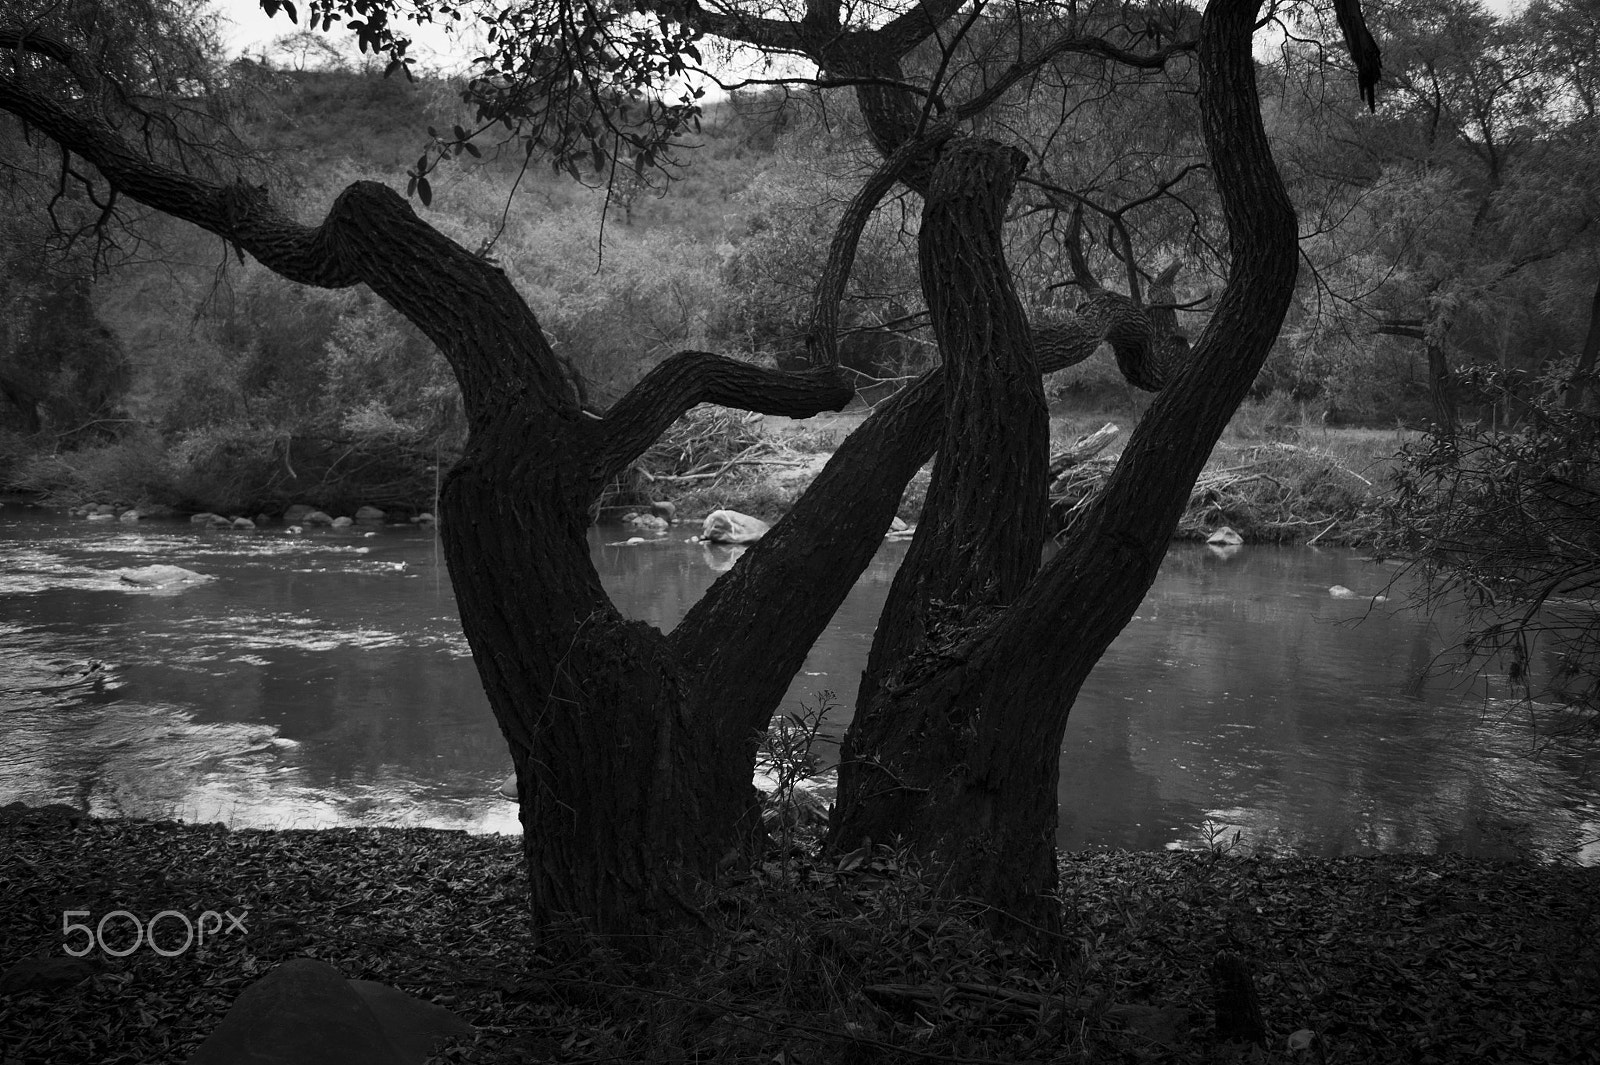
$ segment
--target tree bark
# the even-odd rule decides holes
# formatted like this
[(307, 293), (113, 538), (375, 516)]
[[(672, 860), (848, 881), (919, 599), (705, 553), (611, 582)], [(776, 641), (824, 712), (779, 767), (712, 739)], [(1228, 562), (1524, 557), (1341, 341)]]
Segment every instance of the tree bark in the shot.
[[(919, 571), (914, 541), (878, 630), (857, 715), (846, 738), (830, 841), (839, 848), (894, 837), (949, 864), (949, 889), (977, 894), (1000, 916), (1048, 928), (1058, 922), (1054, 840), (1061, 745), (1067, 718), (1081, 684), (1153, 583), (1173, 530), (1207, 456), (1265, 360), (1292, 296), (1296, 265), (1296, 222), (1262, 130), (1250, 47), (1257, 4), (1249, 0), (1212, 0), (1202, 22), (1200, 99), (1204, 131), (1230, 231), (1232, 261), (1227, 288), (1205, 333), (1143, 418), (1104, 489), (1074, 525), (1074, 538), (1020, 591), (1011, 584), (1013, 571), (993, 562), (984, 590), (955, 576)], [(1016, 521), (1022, 531), (1007, 539), (1009, 564), (1022, 554), (1035, 509), (1043, 506), (1043, 444), (1034, 443), (1038, 472), (1013, 477), (1036, 487), (1039, 497), (983, 516), (991, 525)], [(939, 520), (919, 526), (918, 538), (954, 542), (974, 533), (970, 524)], [(949, 446), (993, 447), (997, 439), (946, 435)], [(990, 284), (988, 315), (1003, 321), (1001, 288)], [(1004, 348), (1009, 335), (996, 328), (990, 342)], [(958, 597), (949, 607), (936, 603), (941, 592)]]
[(1583, 345), (1575, 367), (1575, 377), (1567, 396), (1567, 408), (1573, 410), (1583, 409), (1586, 395), (1590, 389), (1590, 380), (1600, 359), (1600, 283), (1597, 284), (1591, 303), (1588, 327)]

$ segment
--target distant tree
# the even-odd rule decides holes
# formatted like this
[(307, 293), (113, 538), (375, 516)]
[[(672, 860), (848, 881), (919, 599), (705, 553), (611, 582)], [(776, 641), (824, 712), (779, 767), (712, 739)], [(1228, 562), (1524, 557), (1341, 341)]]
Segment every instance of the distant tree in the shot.
[(1473, 0), (1404, 0), (1376, 8), (1372, 17), (1386, 39), (1386, 75), (1394, 85), (1373, 116), (1360, 113), (1332, 96), (1324, 57), (1339, 31), (1326, 21), (1311, 20), (1312, 41), (1286, 45), (1279, 66), (1274, 129), (1284, 129), (1292, 194), (1306, 216), (1302, 251), (1309, 268), (1290, 323), (1291, 343), (1317, 371), (1372, 381), (1376, 355), (1409, 350), (1423, 353), (1433, 421), (1449, 429), (1457, 422), (1454, 376), (1459, 365), (1481, 362), (1538, 374), (1543, 365), (1575, 350), (1589, 319), (1590, 296), (1600, 275), (1600, 200), (1591, 177), (1597, 162), (1594, 118), (1583, 99), (1600, 66), (1598, 55), (1556, 43), (1595, 32), (1592, 4), (1555, 0), (1510, 14), (1495, 14)]
[(1462, 384), (1494, 403), (1510, 403), (1527, 409), (1516, 430), (1466, 426), (1453, 436), (1435, 432), (1423, 444), (1406, 449), (1380, 550), (1409, 559), (1420, 578), (1422, 604), (1464, 606), (1468, 619), (1461, 647), (1482, 661), (1503, 666), (1507, 679), (1524, 692), (1576, 708), (1590, 729), (1600, 728), (1600, 412), (1566, 403), (1575, 375), (1570, 363), (1544, 379), (1529, 400), (1529, 389), (1502, 370), (1481, 370), (1468, 374)]
[[(814, 63), (813, 85), (851, 90), (883, 163), (858, 190), (833, 237), (811, 327), (812, 368), (788, 374), (693, 350), (667, 358), (610, 407), (596, 411), (503, 271), (430, 227), (391, 189), (365, 181), (347, 187), (317, 226), (296, 221), (259, 185), (195, 174), (152, 116), (165, 113), (94, 64), (95, 41), (57, 7), (15, 11), (0, 28), (0, 106), (95, 170), (102, 187), (200, 225), (290, 280), (328, 288), (367, 284), (440, 347), (460, 385), (471, 435), (441, 491), (442, 532), (465, 631), (517, 769), (534, 917), (625, 935), (697, 915), (694, 890), (760, 835), (750, 780), (757, 740), (807, 652), (876, 550), (908, 479), (937, 454), (924, 519), (889, 597), (846, 750), (831, 837), (838, 847), (897, 837), (949, 866), (949, 884), (1026, 923), (1055, 922), (1055, 784), (1066, 719), (1083, 681), (1152, 584), (1195, 479), (1274, 341), (1294, 287), (1296, 225), (1260, 121), (1253, 42), (1259, 10), (1254, 0), (1212, 0), (1192, 39), (1153, 34), (1144, 11), (1130, 24), (1068, 7), (1044, 34), (1010, 31), (1007, 61), (959, 92), (937, 66), (904, 63), (919, 48), (949, 53), (988, 13), (950, 0), (924, 0), (858, 15), (829, 0), (765, 12), (666, 1), (598, 8), (556, 0), (479, 12), (498, 49), (469, 88), (484, 131), (497, 124), (572, 170), (656, 166), (672, 134), (695, 121), (694, 97), (664, 103), (656, 89), (698, 64), (707, 36)], [(803, 418), (851, 399), (837, 366), (837, 305), (862, 225), (896, 181), (921, 195), (919, 274), (943, 363), (877, 410), (845, 443), (795, 507), (666, 634), (620, 616), (592, 568), (584, 527), (594, 496), (684, 412), (702, 401)], [(1039, 72), (1069, 56), (1096, 56), (1131, 70), (1156, 70), (1192, 51), (1197, 57), (1196, 122), (1229, 234), (1226, 285), (1189, 357), (1133, 299), (1104, 290), (1081, 261), (1070, 265), (1086, 296), (1076, 316), (1046, 330), (1029, 328), (1003, 253), (1003, 234), (1017, 181), (1037, 155), (971, 130), (1001, 99), (1027, 97)], [(1047, 426), (1039, 372), (1089, 356), (1104, 340), (1132, 381), (1160, 391), (1095, 502), (1081, 510), (1065, 547), (1042, 569)], [(453, 6), (312, 0), (304, 14), (317, 22), (351, 18), (361, 40), (406, 63), (390, 19), (399, 11), (453, 14)], [(1354, 0), (1335, 0), (1367, 89), (1377, 80), (1377, 57)], [(410, 176), (424, 204), (438, 159), (473, 150), (473, 129), (448, 130)]]

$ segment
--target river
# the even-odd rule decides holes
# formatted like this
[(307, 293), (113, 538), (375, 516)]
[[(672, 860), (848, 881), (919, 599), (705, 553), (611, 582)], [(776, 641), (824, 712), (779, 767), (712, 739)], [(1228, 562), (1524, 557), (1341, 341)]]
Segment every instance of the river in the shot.
[[(434, 532), (414, 527), (312, 531), (212, 532), (176, 523), (94, 523), (17, 505), (0, 507), (0, 801), (62, 801), (101, 815), (159, 816), (248, 826), (411, 825), (517, 832), (515, 807), (492, 796), (510, 762), (475, 675)], [(1490, 856), (1530, 854), (1600, 863), (1600, 792), (1581, 757), (1550, 747), (1490, 682), (1465, 677), (1440, 660), (1451, 634), (1436, 621), (1374, 601), (1396, 572), (1344, 550), (1244, 547), (1226, 555), (1198, 545), (1173, 545), (1156, 586), (1085, 685), (1066, 730), (1060, 790), (1062, 847), (1189, 848), (1239, 837), (1240, 848), (1318, 854), (1457, 851)], [(738, 551), (684, 542), (690, 530), (632, 545), (620, 528), (592, 529), (593, 559), (623, 613), (670, 629)], [(877, 613), (906, 545), (886, 542), (795, 679), (785, 709), (814, 703), (817, 690), (835, 692), (834, 733), (842, 731)], [(114, 571), (153, 564), (180, 565), (216, 579), (173, 592), (129, 586)], [(1329, 596), (1335, 584), (1361, 592), (1356, 600)]]

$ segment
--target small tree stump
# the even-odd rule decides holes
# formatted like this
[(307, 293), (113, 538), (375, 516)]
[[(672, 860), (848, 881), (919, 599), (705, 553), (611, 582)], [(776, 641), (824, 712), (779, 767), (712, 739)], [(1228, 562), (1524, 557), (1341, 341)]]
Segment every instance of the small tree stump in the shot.
[(1212, 979), (1215, 999), (1217, 1039), (1222, 1043), (1243, 1042), (1265, 1045), (1266, 1035), (1257, 993), (1246, 960), (1237, 954), (1224, 950), (1217, 953), (1212, 964)]

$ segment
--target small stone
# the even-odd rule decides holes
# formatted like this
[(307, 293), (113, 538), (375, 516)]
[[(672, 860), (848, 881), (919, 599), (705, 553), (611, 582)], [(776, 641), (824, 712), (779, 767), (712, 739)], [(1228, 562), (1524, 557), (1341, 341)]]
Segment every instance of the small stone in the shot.
[(114, 515), (96, 512), (86, 516), (88, 520), (94, 522), (107, 522), (115, 520)]
[(1337, 599), (1353, 599), (1358, 597), (1356, 592), (1342, 585), (1336, 585), (1329, 588), (1328, 591), (1330, 596)]

